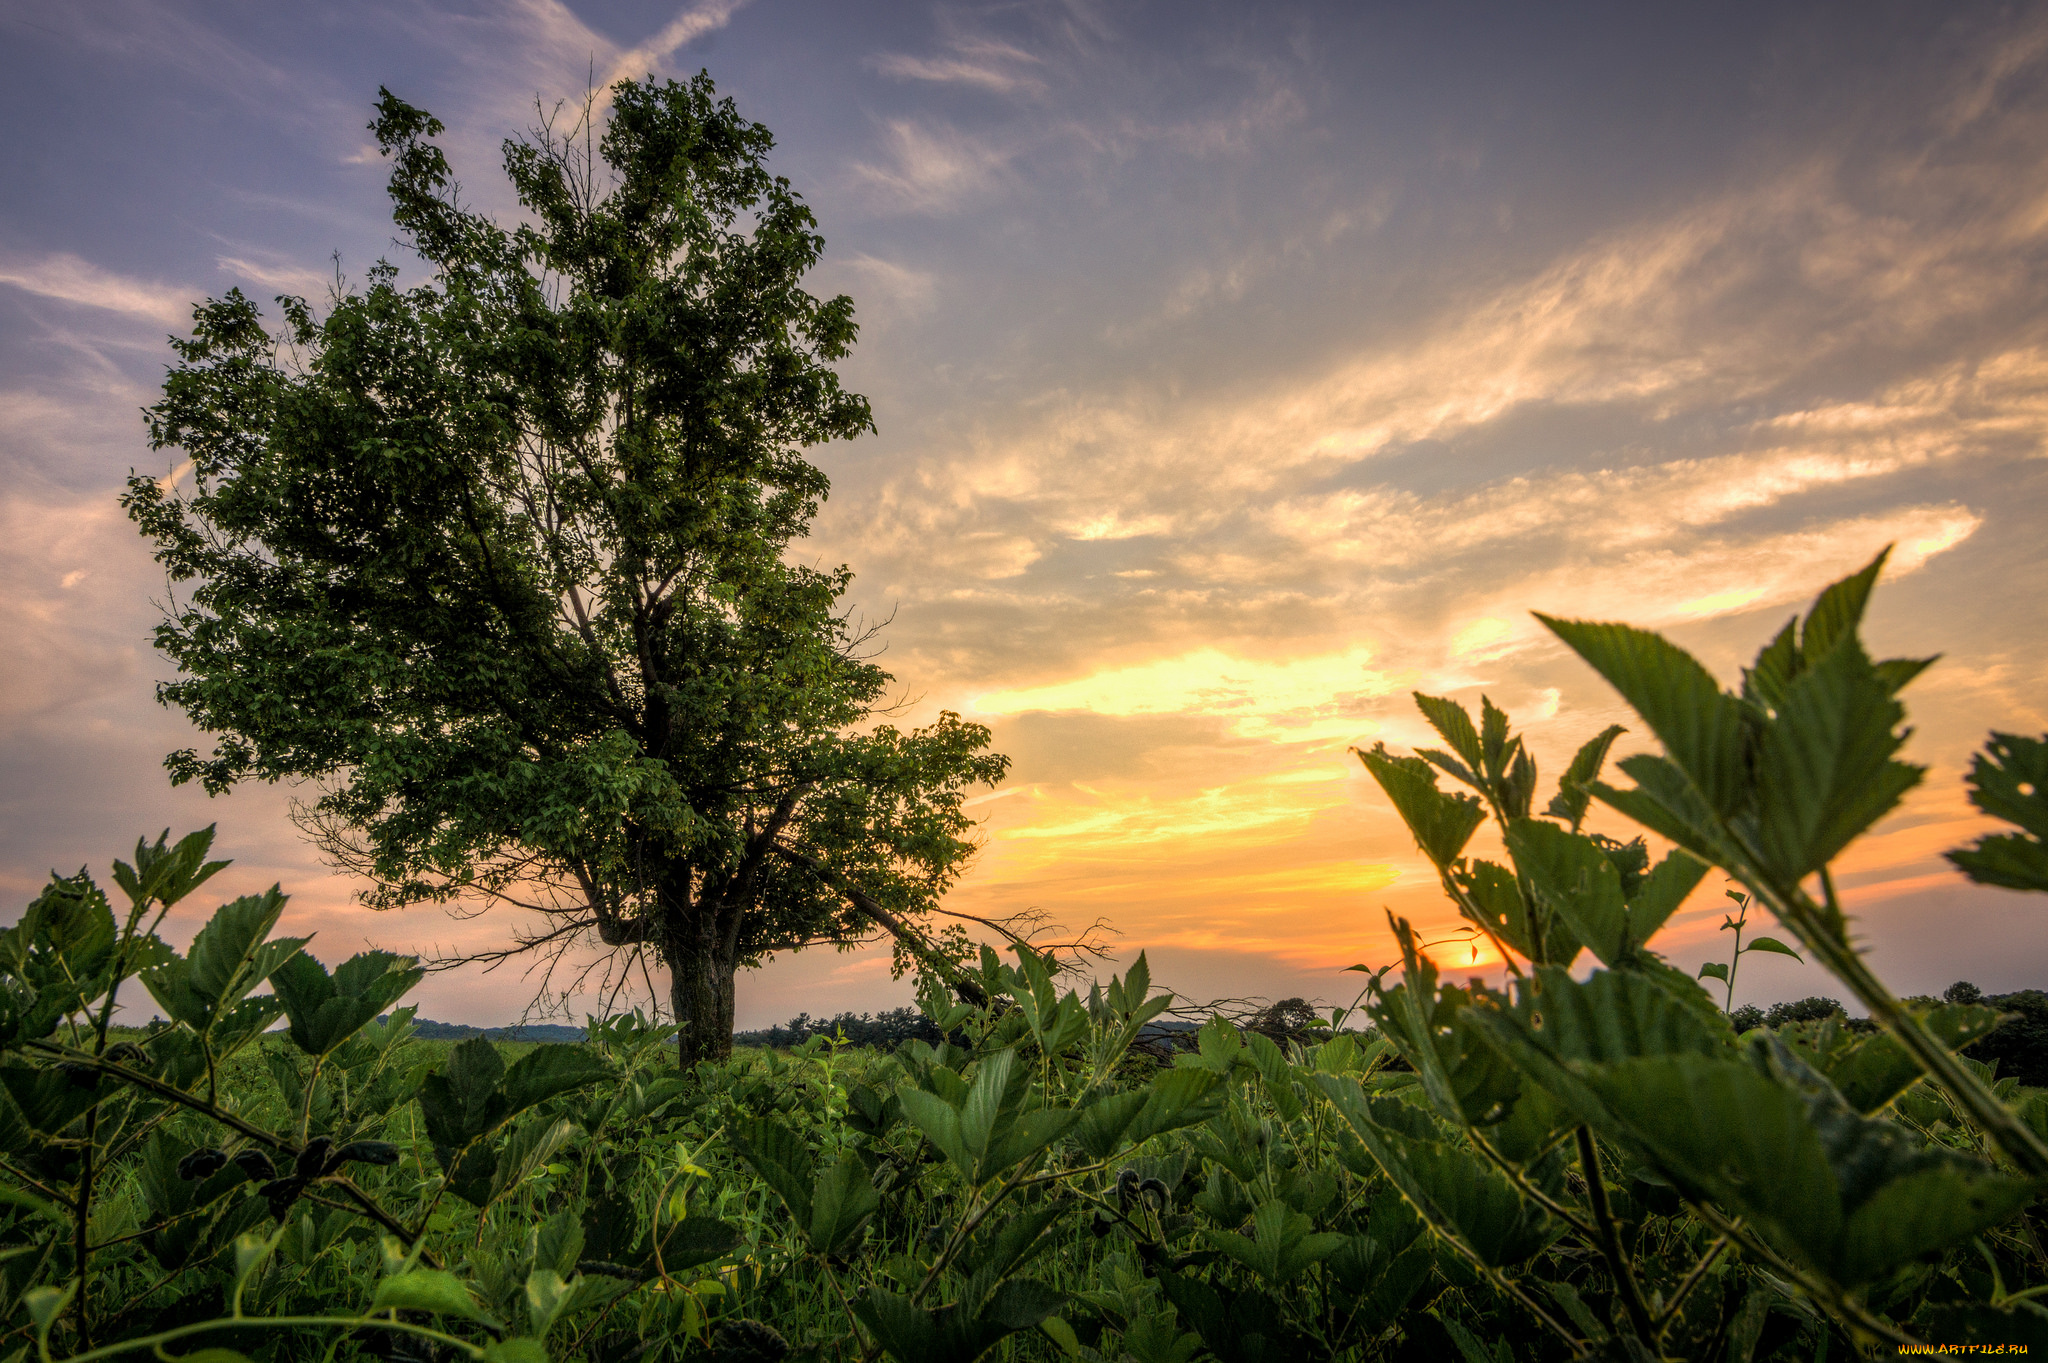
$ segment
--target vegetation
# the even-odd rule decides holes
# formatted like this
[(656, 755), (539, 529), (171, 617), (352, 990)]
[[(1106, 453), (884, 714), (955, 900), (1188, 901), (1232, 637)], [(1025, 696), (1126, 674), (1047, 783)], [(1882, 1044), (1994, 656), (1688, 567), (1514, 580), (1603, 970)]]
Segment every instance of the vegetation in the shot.
[[(114, 864), (119, 912), (88, 876), (55, 879), (0, 942), (0, 1295), (9, 1312), (0, 1358), (492, 1360), (849, 1359), (952, 1363), (983, 1357), (1242, 1363), (1281, 1359), (1820, 1358), (1934, 1344), (2048, 1345), (2048, 1261), (2031, 1211), (2048, 1175), (2048, 1097), (1957, 1051), (1990, 1035), (2001, 1014), (1960, 987), (1944, 1002), (1894, 1000), (1852, 950), (1827, 865), (1920, 775), (1892, 757), (1902, 737), (1898, 691), (1921, 665), (1870, 661), (1857, 634), (1876, 565), (1834, 586), (1726, 693), (1667, 640), (1618, 625), (1550, 624), (1626, 696), (1663, 748), (1619, 763), (1633, 787), (1600, 780), (1610, 733), (1581, 753), (1539, 816), (1536, 766), (1503, 712), (1418, 696), (1445, 749), (1361, 754), (1472, 928), (1501, 947), (1509, 985), (1445, 985), (1408, 922), (1389, 920), (1402, 958), (1367, 989), (1373, 1036), (1291, 1024), (1285, 1041), (1214, 1018), (1165, 1066), (1131, 1048), (1170, 1000), (1151, 994), (1145, 957), (1109, 985), (1062, 993), (1050, 962), (1028, 949), (945, 967), (929, 952), (920, 1006), (941, 1036), (883, 1054), (814, 1035), (797, 1048), (675, 1066), (666, 1028), (634, 1015), (590, 1022), (582, 1044), (427, 1043), (409, 1037), (414, 961), (369, 951), (329, 969), (275, 929), (279, 891), (224, 904), (181, 956), (155, 936), (166, 910), (208, 879), (210, 830)], [(1869, 1010), (1874, 1027), (1858, 1032), (1824, 999), (1746, 1033), (1650, 943), (1711, 866), (1730, 876)], [(2048, 813), (2039, 785), (1998, 794), (2021, 749), (2005, 738), (1976, 773), (1979, 805), (2026, 815), (1991, 864), (2011, 880)], [(1592, 799), (1627, 812), (1678, 845), (1667, 855), (1582, 831)], [(138, 1034), (112, 1027), (117, 997), (137, 979), (168, 1019)], [(1507, 864), (1464, 853), (1488, 816), (1501, 828)]]
[(331, 856), (368, 879), (380, 907), (474, 895), (540, 912), (545, 926), (506, 949), (559, 949), (589, 937), (666, 967), (684, 1064), (730, 1049), (735, 970), (794, 945), (906, 928), (937, 902), (972, 850), (962, 794), (1006, 770), (985, 729), (951, 715), (909, 734), (875, 721), (889, 681), (838, 604), (851, 578), (788, 561), (828, 489), (803, 448), (871, 430), (870, 408), (832, 373), (856, 336), (850, 299), (817, 300), (800, 286), (824, 245), (801, 198), (763, 166), (773, 140), (700, 77), (688, 84), (619, 84), (601, 142), (590, 124), (505, 145), (505, 167), (529, 220), (510, 230), (463, 208), (432, 117), (385, 92), (374, 122), (402, 240), (433, 270), (430, 284), (403, 289), (385, 262), (317, 319), (303, 299), (282, 298), (282, 339), (239, 292), (203, 306), (149, 417), (155, 446), (184, 452), (190, 477), (132, 477), (124, 503), (176, 583), (196, 583), (155, 635), (181, 674), (158, 693), (218, 740), (212, 754), (172, 753), (171, 776), (216, 792), (247, 778), (325, 783), (307, 821)]

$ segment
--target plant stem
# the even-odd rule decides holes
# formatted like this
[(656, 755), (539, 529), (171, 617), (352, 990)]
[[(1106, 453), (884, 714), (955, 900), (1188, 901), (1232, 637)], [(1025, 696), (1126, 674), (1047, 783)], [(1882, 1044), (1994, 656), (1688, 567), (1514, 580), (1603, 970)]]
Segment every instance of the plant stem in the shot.
[(1797, 887), (1783, 894), (1745, 866), (1736, 870), (1838, 979), (1852, 990), (1878, 1023), (1888, 1029), (2011, 1162), (2031, 1178), (2048, 1178), (2048, 1145), (2002, 1103), (1885, 988), (1860, 957), (1829, 925), (1843, 920), (1830, 875), (1823, 869), (1820, 879), (1827, 902), (1825, 910)]
[(1599, 1244), (1613, 1276), (1627, 1316), (1639, 1339), (1647, 1346), (1653, 1344), (1657, 1331), (1642, 1297), (1632, 1267), (1623, 1249), (1600, 1170), (1597, 1151), (1590, 1128), (1580, 1125), (1575, 1134), (1582, 1173), (1588, 1185), (1589, 1199), (1599, 1233)]
[(1726, 1234), (1718, 1236), (1674, 1290), (1673, 1296), (1657, 1319), (1656, 1328), (1660, 1337), (1675, 1319), (1684, 1302), (1704, 1278), (1711, 1266), (1732, 1242)]
[(151, 1335), (123, 1341), (69, 1357), (62, 1363), (92, 1363), (142, 1348), (153, 1348), (195, 1335), (221, 1329), (244, 1328), (307, 1327), (373, 1328), (393, 1330), (425, 1338), (462, 1350), (470, 1359), (484, 1359), (485, 1349), (460, 1338), (426, 1326), (375, 1316), (351, 1317), (314, 1316), (252, 1317), (235, 1316), (190, 1323)]
[(1697, 1216), (1720, 1234), (1740, 1245), (1744, 1250), (1772, 1266), (1850, 1327), (1852, 1334), (1859, 1331), (1901, 1346), (1926, 1347), (1922, 1342), (1893, 1324), (1875, 1316), (1830, 1285), (1816, 1279), (1778, 1253), (1744, 1227), (1724, 1216), (1707, 1204), (1688, 1200), (1687, 1204)]

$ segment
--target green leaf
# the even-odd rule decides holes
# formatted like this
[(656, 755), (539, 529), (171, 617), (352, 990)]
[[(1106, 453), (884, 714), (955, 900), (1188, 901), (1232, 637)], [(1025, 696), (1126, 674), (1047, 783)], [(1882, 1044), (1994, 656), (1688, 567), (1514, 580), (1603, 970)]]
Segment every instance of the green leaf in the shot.
[(1972, 848), (1952, 850), (1944, 855), (1973, 882), (2006, 888), (2037, 891), (2048, 890), (2048, 845), (2016, 833), (1983, 836)]
[(827, 1256), (837, 1253), (853, 1238), (880, 1207), (880, 1195), (866, 1169), (858, 1159), (848, 1153), (817, 1175), (811, 1196), (811, 1214), (804, 1230), (814, 1252)]
[[(783, 1202), (800, 1229), (813, 1224), (814, 1159), (802, 1138), (781, 1122), (763, 1116), (737, 1123), (728, 1134), (734, 1148)], [(903, 1091), (907, 1112), (915, 1090)]]
[(174, 958), (140, 974), (144, 984), (166, 1015), (203, 1033), (223, 1010), (240, 1001), (303, 948), (307, 938), (268, 940), (288, 899), (276, 885), (263, 894), (242, 897), (221, 906), (195, 938), (187, 958)]
[(1124, 1133), (1132, 1145), (1137, 1145), (1156, 1135), (1209, 1121), (1222, 1110), (1228, 1091), (1228, 1078), (1215, 1072), (1188, 1068), (1175, 1068), (1157, 1072), (1145, 1088), (1145, 1105)]
[(600, 1055), (583, 1045), (545, 1043), (536, 1046), (506, 1069), (502, 1086), (508, 1114), (516, 1114), (566, 1092), (577, 1090), (613, 1077), (615, 1072)]
[(1729, 982), (1729, 969), (1726, 964), (1710, 962), (1702, 965), (1699, 970), (1697, 978), (1716, 978), (1725, 984)]
[(419, 1099), (429, 1135), (438, 1150), (455, 1151), (493, 1130), (512, 1114), (499, 1087), (505, 1073), (504, 1062), (494, 1043), (480, 1036), (467, 1039), (452, 1048), (440, 1071), (422, 1079)]
[(514, 1191), (531, 1176), (547, 1164), (560, 1150), (581, 1133), (581, 1128), (567, 1117), (553, 1121), (537, 1120), (515, 1130), (499, 1153), (492, 1173), (485, 1205), (495, 1202)]
[(1337, 1252), (1347, 1237), (1333, 1233), (1312, 1233), (1311, 1219), (1276, 1199), (1261, 1205), (1253, 1215), (1253, 1236), (1249, 1238), (1234, 1232), (1205, 1229), (1202, 1234), (1211, 1247), (1238, 1261), (1272, 1284), (1281, 1287), (1292, 1283), (1312, 1265), (1321, 1262)]
[(1670, 760), (1712, 811), (1725, 817), (1737, 811), (1750, 797), (1751, 780), (1748, 768), (1748, 718), (1742, 701), (1723, 692), (1708, 671), (1683, 650), (1658, 635), (1625, 625), (1561, 620), (1540, 614), (1536, 617), (1615, 686), (1663, 744)]
[[(1877, 1112), (1921, 1076), (1920, 1062), (1889, 1031), (1860, 1036), (1841, 1026), (1838, 1017), (1779, 1029), (1780, 1038), (1823, 1074), (1855, 1112), (1866, 1114)], [(1918, 1024), (1950, 1051), (1957, 1051), (1988, 1034), (1998, 1026), (1998, 1010), (1986, 1006), (1941, 1003), (1920, 1016)]]
[(1757, 951), (1788, 956), (1794, 959), (1803, 961), (1798, 952), (1774, 938), (1766, 936), (1760, 936), (1742, 947), (1743, 952)]
[(452, 1273), (442, 1270), (415, 1268), (404, 1273), (384, 1278), (377, 1283), (370, 1310), (374, 1312), (389, 1309), (412, 1310), (434, 1314), (458, 1316), (499, 1330), (503, 1328), (475, 1299), (466, 1285)]
[(1547, 1247), (1560, 1228), (1535, 1203), (1526, 1201), (1503, 1174), (1453, 1141), (1443, 1127), (1418, 1108), (1394, 1099), (1367, 1099), (1357, 1081), (1347, 1076), (1315, 1075), (1313, 1080), (1364, 1144), (1390, 1180), (1429, 1225), (1479, 1261), (1493, 1267), (1509, 1267)]
[[(1125, 1132), (1150, 1099), (1150, 1093), (1143, 1088), (1098, 1097), (1084, 1107), (1070, 1134), (1077, 1144), (1095, 1160), (1106, 1159), (1122, 1145)], [(1189, 1069), (1173, 1069), (1162, 1072), (1167, 1075), (1186, 1074), (1202, 1074), (1213, 1081), (1221, 1078), (1207, 1071)]]
[(31, 1288), (23, 1293), (21, 1299), (37, 1329), (46, 1335), (75, 1292), (76, 1282), (75, 1277), (62, 1288), (44, 1286)]
[(542, 1341), (524, 1336), (488, 1342), (484, 1345), (483, 1356), (484, 1363), (550, 1363), (549, 1356)]
[(283, 961), (271, 974), (272, 989), (285, 1005), (292, 1043), (311, 1056), (327, 1056), (413, 988), (425, 975), (415, 959), (380, 950), (356, 954), (338, 966), (332, 976), (311, 956), (300, 952)]
[(1863, 568), (1824, 589), (1804, 620), (1801, 632), (1800, 649), (1807, 667), (1812, 667), (1842, 639), (1854, 636), (1864, 614), (1871, 591), (1890, 551), (1887, 545)]
[(708, 1216), (689, 1216), (665, 1230), (660, 1238), (659, 1259), (664, 1271), (673, 1275), (723, 1257), (739, 1245), (744, 1237), (741, 1227)]
[(1485, 761), (1480, 737), (1464, 707), (1451, 699), (1428, 696), (1418, 691), (1412, 694), (1418, 707), (1430, 723), (1470, 770), (1452, 773), (1475, 787), (1480, 784), (1477, 774), (1485, 768)]
[(1518, 868), (1527, 879), (1541, 903), (1570, 926), (1574, 934), (1604, 963), (1612, 965), (1642, 945), (1631, 933), (1618, 872), (1592, 839), (1540, 820), (1522, 818), (1510, 823), (1505, 840)]
[(1436, 773), (1420, 758), (1400, 758), (1387, 753), (1381, 743), (1369, 751), (1358, 751), (1359, 758), (1390, 799), (1422, 851), (1442, 871), (1453, 863), (1486, 815), (1477, 797), (1445, 793), (1436, 788)]
[(1622, 725), (1612, 725), (1580, 747), (1560, 781), (1558, 793), (1546, 807), (1546, 814), (1565, 820), (1573, 832), (1579, 831), (1590, 801), (1590, 793), (1583, 788), (1585, 783), (1597, 778), (1614, 741), (1627, 731)]
[(2022, 832), (1988, 835), (1969, 848), (1950, 851), (1947, 858), (1975, 882), (2025, 890), (2048, 890), (2048, 799), (2048, 734), (2038, 740), (1994, 731), (1982, 752), (1975, 756), (1967, 779), (1971, 802), (1986, 813), (2017, 826)]
[(1595, 780), (1585, 784), (1585, 788), (1598, 799), (1677, 844), (1711, 865), (1723, 865), (1733, 858), (1716, 826), (1718, 818), (1680, 770), (1665, 758), (1642, 753), (1619, 762), (1621, 771), (1635, 778), (1637, 785), (1633, 790), (1621, 790)]
[(1827, 864), (1849, 842), (1897, 805), (1904, 792), (1919, 782), (1925, 769), (1891, 760), (1905, 738), (1896, 731), (1905, 713), (1877, 676), (1852, 633), (1840, 639), (1791, 684), (1757, 751), (1758, 802), (1757, 843), (1766, 867), (1786, 884), (1794, 884)]

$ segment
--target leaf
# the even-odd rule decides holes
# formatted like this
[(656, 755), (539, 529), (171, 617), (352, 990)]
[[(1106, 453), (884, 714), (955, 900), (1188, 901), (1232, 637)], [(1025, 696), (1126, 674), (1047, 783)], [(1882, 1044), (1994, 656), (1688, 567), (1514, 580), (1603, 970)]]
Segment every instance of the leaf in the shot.
[[(1126, 1092), (1099, 1097), (1084, 1107), (1070, 1134), (1085, 1152), (1098, 1161), (1106, 1159), (1122, 1145), (1125, 1132), (1150, 1099), (1149, 1091), (1142, 1089), (1134, 1089)], [(1169, 1069), (1162, 1074), (1201, 1074), (1213, 1080), (1220, 1078), (1207, 1071), (1188, 1069)]]
[(415, 959), (380, 950), (356, 954), (338, 966), (332, 975), (312, 956), (300, 952), (283, 961), (271, 975), (272, 988), (284, 1003), (292, 1042), (308, 1055), (327, 1056), (413, 988), (425, 974)]
[(1598, 781), (1587, 782), (1585, 788), (1604, 803), (1667, 838), (1711, 865), (1721, 865), (1731, 859), (1713, 811), (1681, 772), (1665, 758), (1640, 753), (1617, 764), (1638, 782), (1633, 790), (1621, 790)]
[(1800, 651), (1810, 668), (1844, 638), (1853, 636), (1863, 617), (1872, 588), (1891, 551), (1888, 545), (1861, 569), (1824, 589), (1805, 618), (1801, 629)]
[(1138, 1145), (1155, 1135), (1208, 1121), (1221, 1111), (1228, 1090), (1226, 1076), (1198, 1069), (1176, 1068), (1157, 1072), (1147, 1086), (1145, 1104), (1125, 1133), (1131, 1144)]
[(404, 1273), (384, 1278), (378, 1282), (370, 1308), (372, 1312), (388, 1309), (413, 1310), (434, 1314), (460, 1316), (496, 1330), (503, 1328), (475, 1299), (462, 1281), (447, 1271), (415, 1268)]
[(1952, 850), (1944, 855), (1973, 882), (2012, 889), (2040, 891), (2048, 890), (2048, 846), (2021, 835), (2000, 834), (1983, 836), (1972, 848)]
[(1592, 839), (1540, 820), (1520, 819), (1509, 824), (1506, 841), (1518, 869), (1528, 880), (1540, 902), (1569, 925), (1576, 936), (1604, 963), (1612, 965), (1641, 945), (1632, 938), (1618, 872)]
[(1561, 620), (1538, 613), (1537, 618), (1614, 685), (1661, 741), (1671, 762), (1716, 814), (1731, 815), (1747, 801), (1751, 787), (1747, 758), (1747, 716), (1742, 701), (1722, 691), (1709, 672), (1687, 653), (1656, 634), (1625, 625)]
[(1711, 962), (1702, 965), (1699, 970), (1697, 978), (1716, 978), (1724, 983), (1729, 983), (1729, 970), (1727, 964)]
[(140, 973), (143, 983), (168, 1016), (204, 1033), (222, 1011), (242, 1000), (284, 962), (300, 952), (308, 938), (268, 939), (288, 899), (275, 884), (262, 895), (244, 896), (220, 907), (196, 936), (186, 959), (172, 958)]
[(1357, 755), (1390, 799), (1422, 851), (1441, 872), (1455, 860), (1486, 815), (1477, 797), (1445, 793), (1436, 788), (1436, 775), (1422, 759), (1396, 757), (1386, 752), (1382, 743), (1369, 751), (1357, 750)]
[(2038, 740), (1994, 731), (1981, 752), (1974, 756), (1967, 779), (1971, 802), (1982, 811), (2017, 826), (2022, 832), (1987, 835), (1970, 848), (1950, 851), (1947, 858), (1975, 882), (2031, 891), (2048, 889), (2048, 799), (2048, 734)]
[(1859, 643), (1851, 634), (1839, 640), (1791, 684), (1757, 751), (1757, 845), (1767, 868), (1785, 884), (1794, 884), (1827, 864), (1849, 842), (1895, 806), (1905, 792), (1920, 781), (1925, 769), (1891, 760), (1905, 738), (1896, 731), (1905, 711), (1878, 679)]
[(1546, 814), (1565, 820), (1573, 832), (1579, 831), (1591, 798), (1583, 785), (1597, 777), (1615, 740), (1627, 731), (1622, 725), (1612, 725), (1586, 743), (1578, 750), (1560, 781), (1558, 793), (1546, 807)]
[[(734, 1126), (729, 1135), (734, 1148), (783, 1202), (800, 1229), (813, 1223), (814, 1159), (801, 1137), (780, 1122), (766, 1117), (749, 1119)], [(929, 1097), (913, 1090), (904, 1091), (907, 1111), (911, 1096)]]
[(1394, 1099), (1367, 1099), (1357, 1082), (1347, 1076), (1318, 1075), (1313, 1078), (1390, 1179), (1427, 1223), (1481, 1262), (1493, 1267), (1509, 1267), (1539, 1252), (1554, 1239), (1559, 1228), (1535, 1203), (1525, 1201), (1503, 1174), (1448, 1139), (1444, 1130), (1422, 1110)]
[(659, 1257), (663, 1270), (672, 1275), (721, 1258), (741, 1243), (745, 1233), (738, 1226), (708, 1216), (689, 1216), (665, 1230), (660, 1239)]
[(1253, 1236), (1249, 1238), (1235, 1232), (1204, 1229), (1203, 1237), (1211, 1246), (1248, 1267), (1271, 1284), (1282, 1287), (1295, 1281), (1307, 1268), (1332, 1256), (1344, 1243), (1346, 1236), (1333, 1233), (1313, 1233), (1310, 1219), (1276, 1198), (1260, 1206), (1253, 1216)]
[(1776, 939), (1766, 936), (1760, 936), (1743, 947), (1743, 952), (1757, 951), (1788, 956), (1796, 960), (1803, 960), (1799, 953)]
[(584, 1045), (545, 1043), (535, 1047), (506, 1070), (502, 1086), (508, 1114), (515, 1115), (563, 1093), (570, 1092), (613, 1077), (614, 1071), (601, 1057)]
[(504, 1144), (492, 1173), (486, 1205), (508, 1195), (544, 1166), (570, 1141), (581, 1133), (581, 1128), (568, 1118), (552, 1121), (538, 1120), (516, 1129)]
[(817, 1175), (811, 1197), (811, 1214), (805, 1228), (805, 1234), (815, 1252), (827, 1256), (835, 1254), (853, 1238), (880, 1207), (880, 1195), (866, 1169), (857, 1158), (848, 1153)]
[[(1860, 1037), (1840, 1027), (1838, 1019), (1831, 1018), (1819, 1023), (1807, 1023), (1779, 1031), (1782, 1039), (1824, 1074), (1856, 1112), (1867, 1114), (1877, 1112), (1921, 1076), (1920, 1062), (1888, 1031)], [(1988, 1034), (1998, 1026), (1998, 1010), (1984, 1005), (1938, 1004), (1919, 1018), (1920, 1026), (1950, 1051), (1957, 1051)], [(1805, 1044), (1811, 1039), (1821, 1045)]]
[(549, 1356), (542, 1341), (526, 1337), (516, 1337), (485, 1343), (483, 1351), (483, 1363), (550, 1363)]
[(1462, 773), (1452, 772), (1467, 783), (1476, 786), (1480, 784), (1477, 773), (1484, 769), (1485, 763), (1480, 737), (1464, 707), (1451, 699), (1428, 696), (1418, 691), (1412, 694), (1418, 707), (1433, 727), (1470, 770)]

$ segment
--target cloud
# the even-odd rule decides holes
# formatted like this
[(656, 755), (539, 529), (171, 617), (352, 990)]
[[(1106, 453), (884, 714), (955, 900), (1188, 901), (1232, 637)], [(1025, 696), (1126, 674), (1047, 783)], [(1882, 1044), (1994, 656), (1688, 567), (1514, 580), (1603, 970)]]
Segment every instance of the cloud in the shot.
[(1111, 666), (1081, 678), (1044, 685), (997, 691), (975, 697), (974, 708), (983, 714), (1016, 714), (1031, 711), (1082, 711), (1103, 715), (1193, 714), (1215, 716), (1246, 716), (1340, 704), (1355, 697), (1384, 695), (1396, 685), (1383, 673), (1368, 666), (1374, 656), (1371, 648), (1355, 648), (1341, 652), (1301, 658), (1246, 658), (1210, 648), (1131, 665)]
[(852, 168), (857, 178), (888, 208), (901, 212), (932, 213), (953, 208), (994, 181), (1008, 156), (973, 136), (941, 124), (931, 124), (908, 118), (897, 118), (884, 123), (887, 163), (856, 161)]
[(676, 50), (697, 39), (727, 26), (735, 13), (746, 6), (751, 0), (701, 0), (698, 4), (686, 5), (665, 25), (647, 40), (617, 55), (610, 63), (600, 88), (606, 88), (621, 80), (642, 78), (659, 68)]
[(65, 251), (38, 256), (12, 256), (0, 261), (0, 282), (36, 295), (72, 305), (112, 311), (181, 328), (190, 324), (193, 294), (185, 290), (119, 275)]
[(902, 80), (974, 86), (999, 93), (1041, 93), (1045, 87), (1043, 80), (1016, 68), (1040, 65), (1040, 59), (1015, 45), (982, 38), (963, 38), (949, 42), (950, 55), (938, 57), (918, 57), (900, 53), (880, 54), (869, 59), (869, 64), (881, 74)]

